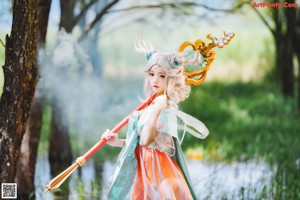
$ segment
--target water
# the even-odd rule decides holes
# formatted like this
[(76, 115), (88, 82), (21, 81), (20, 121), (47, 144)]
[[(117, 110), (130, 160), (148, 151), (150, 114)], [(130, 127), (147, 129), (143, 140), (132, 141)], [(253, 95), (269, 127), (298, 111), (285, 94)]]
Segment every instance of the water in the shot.
[(227, 197), (227, 199), (259, 199), (258, 197), (264, 189), (271, 190), (271, 182), (276, 170), (272, 168), (266, 163), (262, 161), (251, 160), (247, 162), (237, 162), (229, 164), (223, 163), (212, 163), (200, 161), (189, 161), (189, 168), (193, 184), (196, 190), (196, 193), (199, 199), (221, 199)]
[[(271, 194), (271, 183), (276, 172), (276, 168), (269, 166), (265, 161), (252, 160), (245, 162), (235, 162), (230, 164), (219, 162), (215, 163), (198, 160), (188, 160), (188, 166), (194, 188), (199, 200), (206, 199), (258, 199), (259, 196), (263, 191), (267, 194), (266, 199), (272, 199)], [(105, 193), (109, 186), (109, 182), (110, 178), (114, 172), (115, 167), (115, 163), (106, 160), (103, 165), (103, 173), (102, 177), (96, 177), (94, 166), (94, 163), (90, 159), (82, 168), (80, 179), (76, 170), (72, 175), (69, 183), (70, 189), (69, 200), (85, 199), (97, 199), (105, 200)], [(38, 157), (35, 182), (36, 186), (36, 196), (37, 200), (53, 200), (54, 198), (53, 194), (49, 192), (45, 194), (41, 194), (44, 188), (50, 181), (50, 170), (46, 155), (42, 155)], [(95, 196), (95, 180), (102, 180), (102, 184), (97, 184), (102, 188), (98, 188), (97, 198)], [(79, 181), (82, 185), (78, 184)]]

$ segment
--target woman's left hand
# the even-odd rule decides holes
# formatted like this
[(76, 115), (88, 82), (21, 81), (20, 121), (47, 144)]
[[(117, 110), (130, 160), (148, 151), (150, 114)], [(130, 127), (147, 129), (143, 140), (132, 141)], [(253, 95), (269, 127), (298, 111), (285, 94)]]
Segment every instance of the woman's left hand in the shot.
[(109, 132), (111, 131), (109, 129), (105, 129), (107, 130), (102, 134), (101, 139), (105, 139), (108, 141), (105, 143), (111, 146), (119, 146), (120, 142), (120, 139), (118, 138), (118, 134), (116, 133)]

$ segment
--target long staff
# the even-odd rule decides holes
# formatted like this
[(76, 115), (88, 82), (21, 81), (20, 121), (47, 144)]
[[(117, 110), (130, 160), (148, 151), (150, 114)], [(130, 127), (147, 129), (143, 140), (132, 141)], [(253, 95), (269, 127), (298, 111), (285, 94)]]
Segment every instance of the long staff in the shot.
[[(224, 31), (224, 38), (219, 38), (213, 37), (208, 33), (207, 38), (211, 40), (211, 43), (207, 44), (201, 39), (196, 40), (194, 43), (188, 41), (181, 44), (179, 48), (178, 47), (178, 52), (182, 52), (190, 46), (194, 52), (200, 52), (203, 57), (205, 62), (203, 67), (197, 68), (191, 71), (184, 68), (184, 74), (186, 79), (185, 81), (187, 85), (192, 85), (196, 86), (200, 85), (204, 82), (206, 78), (207, 72), (210, 68), (215, 58), (215, 52), (211, 50), (215, 47), (222, 48), (228, 44), (235, 35), (234, 33)], [(50, 181), (49, 185), (46, 186), (46, 190), (43, 192), (51, 191), (56, 188), (60, 186), (71, 174), (78, 166), (83, 166), (87, 159), (88, 159), (100, 148), (108, 141), (106, 139), (102, 139), (97, 143), (86, 153), (82, 156), (78, 157), (73, 165), (72, 165), (56, 177)], [(126, 124), (128, 124), (129, 116), (125, 117), (120, 123), (111, 130), (111, 132), (116, 133)], [(136, 108), (135, 110), (140, 110), (144, 108), (150, 104), (155, 98), (157, 94), (155, 94), (147, 101)]]
[[(94, 146), (87, 151), (84, 155), (77, 158), (74, 164), (73, 164), (57, 176), (50, 181), (49, 185), (46, 186), (46, 190), (43, 192), (45, 193), (59, 187), (72, 173), (74, 171), (80, 166), (83, 166), (88, 159), (98, 150), (107, 142), (107, 139), (103, 138), (98, 141)], [(116, 133), (128, 123), (130, 114), (126, 117), (118, 124), (111, 130), (111, 132)], [(135, 111), (141, 110), (151, 104), (151, 102), (155, 99), (156, 95), (157, 94), (154, 94), (145, 102), (141, 104), (133, 111), (131, 113)]]

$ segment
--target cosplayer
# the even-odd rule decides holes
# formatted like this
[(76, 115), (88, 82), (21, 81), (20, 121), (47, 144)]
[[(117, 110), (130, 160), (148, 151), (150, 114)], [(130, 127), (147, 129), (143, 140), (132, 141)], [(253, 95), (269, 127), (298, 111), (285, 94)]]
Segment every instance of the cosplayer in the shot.
[[(185, 100), (188, 96), (190, 92), (190, 85), (200, 85), (205, 79), (215, 57), (215, 52), (210, 49), (217, 47), (221, 48), (228, 44), (235, 34), (224, 32), (224, 38), (217, 38), (209, 36), (206, 37), (212, 41), (207, 45), (200, 38), (193, 43), (189, 42), (183, 42), (176, 53), (165, 53), (153, 48), (151, 44), (141, 40), (139, 34), (135, 46), (136, 51), (145, 55), (148, 61), (145, 68), (146, 76), (144, 86), (145, 95), (150, 98), (144, 102), (131, 114), (123, 120), (111, 131), (108, 130), (102, 134), (101, 140), (96, 143), (91, 149), (82, 156), (77, 158), (76, 162), (56, 177), (52, 179), (44, 192), (51, 191), (61, 185), (77, 167), (82, 166), (100, 147), (106, 143), (111, 146), (118, 147), (123, 147), (118, 158), (116, 170), (112, 178), (112, 182), (107, 195), (108, 200), (121, 200), (125, 199), (136, 200), (172, 200), (176, 199), (185, 200), (197, 199), (191, 181), (187, 168), (184, 155), (180, 146), (186, 132), (191, 134), (197, 138), (203, 139), (209, 134), (208, 130), (202, 122), (195, 118), (178, 110), (177, 104)], [(126, 139), (119, 139), (117, 133), (128, 121), (128, 128)], [(188, 52), (184, 50), (191, 48)]]
[[(177, 104), (187, 98), (190, 92), (190, 86), (186, 85), (184, 73), (184, 65), (196, 66), (203, 62), (203, 56), (196, 50), (190, 60), (186, 53), (166, 53), (158, 51), (145, 41), (141, 42), (139, 36), (134, 48), (140, 53), (144, 53), (148, 61), (145, 70), (146, 76), (144, 86), (145, 94), (149, 97), (155, 93), (157, 96), (153, 103), (143, 110), (132, 113), (129, 120), (128, 129), (126, 140), (118, 138), (117, 133), (112, 133), (108, 130), (104, 133), (102, 137), (108, 140), (107, 142), (110, 146), (123, 147), (117, 162), (117, 168), (113, 177), (112, 184), (108, 193), (108, 199), (120, 200), (125, 199), (138, 200), (177, 199), (186, 200), (197, 199), (193, 189), (183, 153), (180, 146), (180, 141), (178, 133), (179, 127), (185, 127), (184, 130), (199, 138), (205, 138), (209, 132), (202, 122), (178, 110)], [(178, 117), (184, 122), (184, 126), (178, 126)]]

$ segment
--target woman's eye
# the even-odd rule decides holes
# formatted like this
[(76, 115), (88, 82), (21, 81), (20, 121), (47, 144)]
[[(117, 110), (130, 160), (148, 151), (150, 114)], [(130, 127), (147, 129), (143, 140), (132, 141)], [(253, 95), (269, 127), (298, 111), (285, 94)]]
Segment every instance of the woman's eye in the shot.
[(154, 76), (154, 73), (149, 73), (149, 76)]
[(167, 76), (163, 75), (160, 75), (161, 78), (165, 78)]

